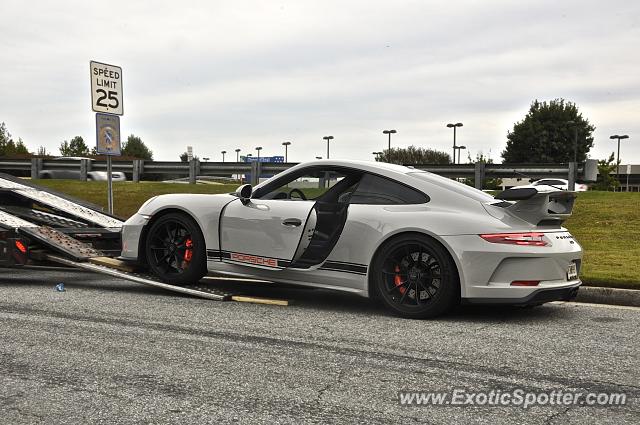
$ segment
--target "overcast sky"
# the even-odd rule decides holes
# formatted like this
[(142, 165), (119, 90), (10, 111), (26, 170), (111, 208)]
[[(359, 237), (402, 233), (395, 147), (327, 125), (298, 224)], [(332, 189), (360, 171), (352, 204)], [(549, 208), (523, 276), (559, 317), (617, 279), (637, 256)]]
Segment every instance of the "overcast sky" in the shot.
[(255, 154), (255, 146), (263, 146), (262, 156), (283, 155), (282, 141), (291, 141), (289, 160), (302, 161), (326, 155), (325, 135), (333, 135), (331, 157), (372, 160), (371, 152), (386, 148), (385, 128), (397, 129), (393, 146), (417, 145), (451, 152), (452, 134), (446, 122), (464, 122), (457, 139), (475, 155), (479, 150), (499, 161), (508, 130), (525, 115), (532, 99), (547, 100), (560, 97), (576, 102), (584, 116), (597, 127), (591, 157), (602, 158), (616, 149), (609, 135), (623, 132), (631, 137), (622, 143), (622, 162), (640, 163), (640, 4), (634, 1), (369, 1), (239, 1), (65, 1), (1, 0), (0, 7), (0, 116), (14, 137), (21, 137), (32, 151), (42, 145), (55, 154), (61, 141), (80, 134), (91, 147), (95, 144), (95, 119), (90, 104), (89, 60), (95, 60), (123, 67), (124, 115), (121, 119), (122, 134), (137, 134), (153, 151), (156, 160), (175, 160), (191, 144), (197, 156), (220, 160), (222, 150)]

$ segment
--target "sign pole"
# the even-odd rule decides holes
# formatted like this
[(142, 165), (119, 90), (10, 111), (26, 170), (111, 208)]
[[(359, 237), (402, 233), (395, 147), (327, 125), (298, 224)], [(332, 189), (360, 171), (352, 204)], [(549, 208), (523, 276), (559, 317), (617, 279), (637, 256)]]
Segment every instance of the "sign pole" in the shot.
[(121, 156), (120, 129), (120, 123), (119, 116), (123, 114), (122, 73), (121, 67), (90, 60), (91, 99), (92, 110), (96, 112), (96, 153), (107, 156), (107, 189), (108, 213), (113, 215), (113, 209), (112, 160), (113, 155)]
[(109, 214), (113, 214), (113, 198), (112, 175), (112, 162), (111, 155), (107, 155), (107, 172), (108, 176), (107, 180), (108, 192), (108, 212)]

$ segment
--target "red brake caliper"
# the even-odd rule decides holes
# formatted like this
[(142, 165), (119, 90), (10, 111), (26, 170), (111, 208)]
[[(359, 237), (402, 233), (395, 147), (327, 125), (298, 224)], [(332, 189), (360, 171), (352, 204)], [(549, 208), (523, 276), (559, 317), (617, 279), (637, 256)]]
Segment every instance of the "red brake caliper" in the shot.
[[(400, 286), (403, 284), (400, 273), (400, 268), (397, 264), (394, 270), (396, 273), (394, 277), (394, 283), (396, 287)], [(405, 294), (404, 293), (406, 289), (405, 287), (401, 287), (398, 289), (401, 294)]]
[(186, 249), (184, 254), (184, 258), (183, 258), (186, 263), (188, 263), (191, 261), (193, 253), (192, 248), (193, 248), (193, 244), (192, 239), (188, 238), (185, 242)]

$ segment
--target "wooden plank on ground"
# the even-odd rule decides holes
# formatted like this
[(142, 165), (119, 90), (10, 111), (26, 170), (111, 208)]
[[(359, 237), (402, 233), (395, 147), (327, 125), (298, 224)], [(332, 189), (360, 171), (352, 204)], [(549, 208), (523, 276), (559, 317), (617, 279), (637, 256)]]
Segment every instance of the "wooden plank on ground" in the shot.
[(232, 301), (242, 302), (246, 302), (260, 304), (275, 305), (284, 306), (288, 306), (288, 300), (281, 300), (265, 298), (257, 297), (236, 295), (231, 297)]
[(121, 271), (128, 272), (134, 272), (138, 269), (134, 265), (114, 258), (108, 257), (93, 257), (88, 259), (89, 262), (100, 265), (113, 268)]

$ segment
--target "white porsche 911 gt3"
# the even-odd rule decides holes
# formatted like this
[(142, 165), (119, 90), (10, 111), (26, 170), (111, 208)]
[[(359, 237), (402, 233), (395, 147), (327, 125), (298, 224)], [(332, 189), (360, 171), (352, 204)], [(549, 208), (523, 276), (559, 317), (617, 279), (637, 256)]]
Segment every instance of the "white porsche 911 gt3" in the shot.
[(122, 226), (123, 258), (143, 263), (162, 280), (177, 285), (194, 283), (209, 272), (353, 292), (362, 296), (379, 297), (394, 313), (413, 318), (427, 318), (443, 313), (459, 302), (535, 305), (554, 300), (567, 300), (574, 297), (581, 282), (578, 277), (582, 254), (580, 246), (561, 224), (571, 213), (576, 193), (556, 190), (547, 192), (532, 188), (505, 191), (495, 197), (460, 183), (428, 172), (385, 163), (339, 160), (321, 160), (295, 166), (256, 186), (242, 185), (236, 193), (214, 195), (192, 194), (160, 195), (149, 200)]

